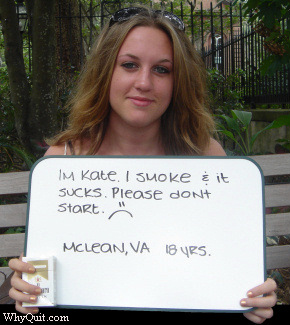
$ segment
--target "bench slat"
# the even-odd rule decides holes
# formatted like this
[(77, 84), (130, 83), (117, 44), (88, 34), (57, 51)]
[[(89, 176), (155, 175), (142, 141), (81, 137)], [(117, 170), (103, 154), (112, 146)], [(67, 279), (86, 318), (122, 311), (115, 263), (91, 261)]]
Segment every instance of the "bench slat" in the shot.
[[(279, 268), (283, 268), (290, 267), (290, 258), (289, 260), (290, 252), (290, 245), (286, 245), (282, 246), (271, 246), (266, 248), (266, 266), (267, 270)], [(4, 276), (1, 276), (1, 272), (5, 273), (8, 277), (11, 271), (8, 267), (4, 267), (0, 268), (0, 287), (5, 278)]]
[(290, 154), (277, 154), (273, 155), (269, 155), (253, 156), (248, 157), (256, 161), (260, 166), (263, 171), (264, 176), (282, 175), (289, 174), (290, 174), (290, 163), (289, 165), (290, 158)]
[(290, 184), (280, 184), (278, 185), (271, 185), (265, 186), (265, 206), (268, 207), (276, 207), (289, 206), (290, 204)]
[[(266, 214), (266, 236), (274, 236), (285, 235), (290, 234), (290, 213), (281, 213), (277, 214)], [(5, 216), (5, 211), (2, 215), (2, 211), (7, 209), (1, 209), (7, 206), (0, 207), (0, 215), (5, 217), (2, 219), (0, 219), (0, 227), (11, 227), (22, 226), (22, 227), (26, 226), (26, 204), (20, 204), (14, 212), (11, 206), (11, 217), (8, 212)], [(13, 213), (18, 211), (20, 213)]]
[(20, 256), (20, 255), (24, 250), (25, 233), (20, 233), (18, 234), (6, 234), (0, 235), (0, 257), (9, 257)]
[[(280, 213), (278, 214), (266, 215), (266, 236), (277, 236), (290, 234), (290, 213)], [(6, 236), (2, 241), (0, 236), (0, 256), (4, 257), (13, 256), (17, 256), (20, 251), (21, 253), (24, 243), (23, 239), (21, 237), (21, 243), (18, 242), (19, 238), (17, 234), (11, 235), (5, 235), (8, 236), (12, 236), (9, 241)], [(13, 216), (12, 220), (6, 219), (5, 227), (12, 226), (25, 226), (26, 210), (26, 204), (19, 204), (17, 208), (19, 208), (20, 214), (11, 215)], [(7, 255), (5, 247), (8, 243), (10, 247), (10, 255)], [(3, 227), (3, 220), (1, 218), (0, 222)], [(7, 244), (4, 246), (3, 241)], [(1, 208), (0, 210), (0, 216), (1, 214)], [(24, 236), (21, 233), (20, 236)]]
[[(274, 175), (279, 175), (290, 174), (290, 166), (289, 162), (290, 158), (290, 154), (282, 154), (280, 155), (271, 155), (251, 156), (250, 158), (254, 160), (259, 164), (262, 169), (265, 176)], [(12, 194), (27, 193), (29, 178), (29, 171), (23, 172), (5, 173), (1, 174), (0, 190), (0, 194)]]
[[(27, 206), (26, 204), (16, 204), (14, 205), (0, 205), (0, 227), (4, 227), (23, 226), (25, 225), (26, 212)], [(270, 185), (265, 187), (265, 203), (266, 207), (270, 207), (289, 206), (290, 204), (290, 184), (284, 184), (282, 185)]]
[[(14, 227), (19, 226), (23, 227), (26, 226), (26, 214), (27, 204), (17, 204), (15, 205), (0, 206), (0, 216), (1, 214), (0, 223), (0, 227)], [(266, 214), (266, 236), (272, 236), (285, 235), (290, 234), (290, 213), (281, 213), (277, 214)]]
[(24, 203), (22, 204), (18, 204), (0, 205), (0, 228), (3, 227), (8, 227), (25, 226), (26, 224), (26, 219), (27, 205), (28, 204)]
[(0, 189), (0, 195), (5, 194), (18, 194), (27, 193), (28, 189), (29, 177), (29, 171), (25, 172), (22, 172), (4, 173), (1, 174)]
[(290, 245), (284, 245), (280, 246), (272, 246), (266, 247), (266, 265), (268, 270), (272, 269), (281, 268), (285, 268), (290, 267)]
[[(281, 213), (277, 214), (270, 214), (266, 215), (266, 236), (277, 236), (286, 235), (290, 234), (290, 213)], [(289, 258), (290, 260), (290, 255)]]
[[(271, 155), (251, 156), (250, 158), (254, 160), (259, 164), (262, 169), (265, 176), (273, 175), (277, 175), (290, 174), (290, 167), (289, 162), (290, 158), (290, 154), (281, 154), (279, 155)], [(25, 172), (1, 173), (0, 194), (14, 194), (27, 193), (29, 178), (29, 171)]]

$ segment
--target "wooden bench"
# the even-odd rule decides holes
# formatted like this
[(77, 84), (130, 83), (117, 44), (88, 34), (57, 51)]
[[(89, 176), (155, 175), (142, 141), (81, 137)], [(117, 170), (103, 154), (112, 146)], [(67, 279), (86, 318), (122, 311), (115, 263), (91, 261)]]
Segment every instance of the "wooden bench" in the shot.
[[(281, 236), (290, 234), (290, 212), (280, 212), (279, 209), (269, 209), (290, 206), (290, 154), (279, 154), (275, 155), (254, 156), (250, 157), (256, 161), (261, 167), (266, 180), (265, 191), (265, 204), (267, 209), (266, 220), (266, 236)], [(16, 195), (27, 194), (29, 177), (29, 172), (17, 172), (15, 173), (4, 173), (0, 174), (0, 201), (3, 195)], [(26, 203), (10, 204), (0, 204), (0, 228), (14, 227), (21, 226), (25, 227), (26, 223)], [(281, 245), (267, 246), (266, 251), (266, 262), (267, 270), (290, 267), (290, 245)], [(5, 258), (17, 257), (23, 252), (24, 248), (25, 233), (17, 234), (0, 234), (0, 257), (7, 257)], [(10, 267), (0, 267), (0, 286), (11, 272)], [(278, 177), (286, 179), (286, 183), (280, 184), (275, 184)], [(276, 210), (276, 213), (268, 213), (271, 211)], [(0, 288), (0, 298), (1, 296), (1, 286)], [(271, 184), (268, 184), (269, 180)]]

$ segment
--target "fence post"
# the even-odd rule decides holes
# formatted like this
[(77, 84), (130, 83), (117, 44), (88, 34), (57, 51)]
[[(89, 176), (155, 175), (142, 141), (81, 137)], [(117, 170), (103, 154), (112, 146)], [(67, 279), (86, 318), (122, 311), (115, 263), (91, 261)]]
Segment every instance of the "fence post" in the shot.
[(211, 45), (212, 61), (212, 68), (215, 68), (215, 53), (216, 55), (215, 48), (215, 32), (213, 22), (213, 12), (212, 1), (210, 4), (210, 9), (211, 25)]
[(203, 22), (204, 24), (203, 19), (203, 4), (201, 1), (200, 6), (200, 13), (201, 29), (201, 52), (203, 59), (204, 57), (205, 52), (204, 45), (204, 32), (203, 25), (204, 27)]
[[(244, 50), (245, 52), (244, 43), (244, 32), (242, 14), (242, 10), (241, 3), (240, 3), (239, 7), (240, 13), (239, 11), (240, 23), (240, 44), (241, 42), (240, 49), (240, 58), (241, 62), (240, 64), (241, 68), (245, 73), (245, 63)], [(241, 86), (243, 91), (243, 95), (245, 95), (245, 89), (244, 91), (245, 83), (245, 77), (246, 76), (242, 75)]]
[(192, 45), (194, 42), (194, 29), (193, 14), (193, 5), (194, 4), (190, 3), (190, 10), (191, 26), (191, 35)]
[(232, 8), (232, 3), (230, 3), (230, 26), (231, 44), (231, 73), (234, 74), (235, 72), (235, 52), (234, 43), (233, 26), (233, 22), (232, 15), (233, 17)]
[(255, 75), (254, 57), (254, 34), (251, 25), (250, 26), (251, 35), (250, 40), (250, 57), (251, 63), (250, 65), (251, 81), (252, 86), (250, 88), (250, 94), (252, 98), (251, 104), (251, 108), (255, 108), (255, 104), (253, 101), (254, 96), (255, 80), (254, 73)]
[(224, 48), (224, 40), (223, 23), (223, 15), (222, 2), (220, 5), (220, 24), (221, 32), (220, 30), (221, 36), (221, 44), (222, 45), (218, 46), (218, 50), (220, 47), (221, 59), (221, 70), (223, 77), (225, 74), (225, 70), (224, 53), (225, 49)]

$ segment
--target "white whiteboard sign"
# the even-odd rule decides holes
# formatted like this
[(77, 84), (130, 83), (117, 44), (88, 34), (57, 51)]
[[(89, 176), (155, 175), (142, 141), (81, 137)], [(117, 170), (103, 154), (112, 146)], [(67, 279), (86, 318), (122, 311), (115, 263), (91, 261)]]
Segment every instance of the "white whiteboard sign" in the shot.
[(245, 312), (246, 308), (240, 307), (240, 300), (245, 297), (247, 291), (265, 281), (265, 252), (263, 180), (260, 169), (253, 161), (245, 158), (213, 157), (206, 158), (192, 157), (80, 157), (52, 156), (40, 159), (31, 171), (25, 252), (28, 257), (55, 256), (57, 261), (57, 305), (64, 307), (156, 310)]

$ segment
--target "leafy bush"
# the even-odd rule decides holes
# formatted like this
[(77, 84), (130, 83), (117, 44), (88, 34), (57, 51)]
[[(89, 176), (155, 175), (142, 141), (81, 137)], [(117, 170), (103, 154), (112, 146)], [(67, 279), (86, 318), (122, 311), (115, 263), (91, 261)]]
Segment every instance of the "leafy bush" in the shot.
[(233, 74), (227, 76), (223, 76), (219, 70), (215, 69), (211, 69), (207, 71), (208, 73), (208, 80), (209, 98), (212, 111), (216, 114), (230, 114), (230, 110), (243, 110), (244, 105), (240, 88), (241, 79), (244, 75), (243, 71), (239, 69)]
[[(289, 0), (240, 0), (244, 3), (243, 8), (245, 9), (244, 16), (248, 18), (248, 22), (254, 25), (254, 30), (259, 34), (265, 38), (264, 43), (264, 47), (269, 54), (263, 58), (260, 70), (263, 75), (269, 74), (270, 75), (274, 75), (277, 71), (282, 69), (285, 67), (290, 69), (290, 27), (289, 22), (290, 14), (290, 4)], [(235, 0), (234, 4), (238, 1)], [(288, 23), (286, 23), (287, 19)]]
[[(259, 135), (266, 131), (270, 129), (279, 128), (283, 126), (290, 126), (290, 115), (283, 115), (278, 118), (261, 130), (250, 136), (249, 129), (252, 118), (252, 113), (245, 111), (231, 110), (231, 116), (223, 115), (217, 115), (218, 120), (217, 123), (219, 132), (234, 142), (240, 150), (243, 155), (249, 155), (253, 154), (253, 147), (256, 140)], [(283, 139), (279, 141), (284, 141)]]
[(9, 86), (9, 82), (6, 67), (0, 67), (0, 164), (0, 172), (6, 172), (16, 168), (17, 169), (22, 169), (24, 164), (26, 169), (30, 169), (35, 160), (35, 158), (28, 154), (22, 147), (18, 140), (17, 133), (15, 128), (14, 115), (14, 109), (11, 103)]

